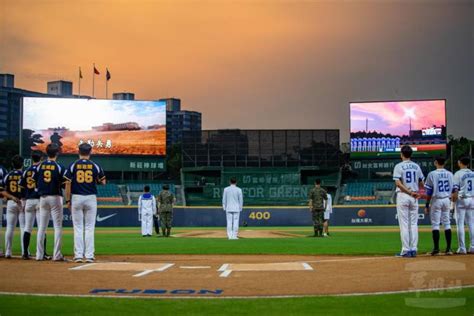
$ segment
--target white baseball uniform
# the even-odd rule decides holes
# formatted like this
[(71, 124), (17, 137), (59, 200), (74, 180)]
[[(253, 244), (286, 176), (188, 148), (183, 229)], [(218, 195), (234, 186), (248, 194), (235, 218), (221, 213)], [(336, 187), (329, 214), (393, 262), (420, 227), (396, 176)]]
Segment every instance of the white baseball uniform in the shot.
[[(23, 236), (25, 220), (24, 215), (23, 206), (21, 202), (18, 203), (12, 200), (8, 200), (7, 204), (6, 215), (5, 249), (5, 256), (11, 257), (12, 253), (12, 246), (13, 242), (14, 230), (19, 220), (20, 226), (20, 241), (23, 254), (23, 244), (21, 241)], [(5, 187), (5, 191), (11, 195), (17, 198), (21, 198), (21, 188), (19, 182), (21, 178), (22, 172), (19, 170), (13, 170), (6, 175), (3, 180), (3, 183)]]
[(449, 171), (443, 168), (444, 169), (437, 169), (429, 173), (426, 179), (425, 186), (427, 195), (431, 196), (430, 207), (430, 217), (432, 226), (432, 230), (439, 230), (441, 222), (443, 225), (445, 230), (451, 229), (450, 220), (450, 198), (453, 191), (453, 174)]
[(64, 167), (54, 161), (48, 159), (48, 160), (41, 163), (38, 167), (38, 171), (35, 175), (35, 180), (39, 196), (40, 194), (40, 219), (38, 227), (36, 260), (43, 260), (44, 254), (44, 242), (47, 225), (48, 226), (50, 217), (52, 218), (54, 230), (54, 245), (53, 260), (58, 261), (65, 260), (61, 252), (62, 242), (63, 201), (62, 192), (62, 186), (64, 182)]
[(333, 210), (332, 203), (332, 196), (329, 194), (327, 194), (327, 200), (325, 201), (325, 205), (324, 220), (329, 220)]
[[(399, 223), (402, 246), (401, 255), (405, 254), (410, 251), (417, 251), (418, 237), (418, 208), (419, 210), (418, 200), (403, 192), (397, 187), (397, 214)], [(424, 177), (421, 169), (418, 164), (415, 163), (410, 160), (405, 160), (396, 165), (393, 172), (393, 180), (399, 180), (409, 189), (416, 193), (419, 189), (419, 182), (423, 181)]]
[(89, 159), (79, 159), (72, 163), (68, 168), (64, 176), (66, 180), (71, 182), (71, 213), (73, 221), (74, 233), (74, 259), (78, 259), (95, 260), (95, 227), (97, 212), (97, 189), (96, 184), (106, 179), (104, 173), (101, 167)]
[(455, 209), (455, 216), (457, 225), (458, 251), (462, 252), (466, 252), (465, 237), (465, 230), (464, 225), (467, 224), (469, 230), (470, 240), (470, 252), (474, 252), (474, 172), (467, 168), (463, 168), (456, 172), (454, 176), (454, 190), (458, 192), (458, 198)]
[(153, 215), (156, 214), (156, 200), (154, 196), (150, 193), (144, 193), (139, 197), (138, 206), (138, 211), (139, 217), (141, 221), (141, 232), (143, 236), (152, 235), (153, 221)]
[(243, 208), (243, 197), (242, 190), (232, 183), (231, 185), (225, 188), (223, 194), (222, 205), (223, 203), (223, 209), (226, 213), (227, 227), (227, 234), (229, 240), (238, 239), (239, 220), (240, 214)]

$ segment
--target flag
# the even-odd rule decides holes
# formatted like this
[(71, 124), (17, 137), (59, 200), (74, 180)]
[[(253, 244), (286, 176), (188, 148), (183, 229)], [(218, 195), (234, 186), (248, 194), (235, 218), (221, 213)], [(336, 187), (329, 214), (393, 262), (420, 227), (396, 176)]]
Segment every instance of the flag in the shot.
[(80, 66), (79, 68), (79, 79), (83, 79), (83, 77), (82, 72)]
[(106, 67), (106, 79), (108, 82), (111, 78), (111, 76), (109, 71)]
[(100, 75), (100, 73), (96, 68), (94, 65), (94, 74)]

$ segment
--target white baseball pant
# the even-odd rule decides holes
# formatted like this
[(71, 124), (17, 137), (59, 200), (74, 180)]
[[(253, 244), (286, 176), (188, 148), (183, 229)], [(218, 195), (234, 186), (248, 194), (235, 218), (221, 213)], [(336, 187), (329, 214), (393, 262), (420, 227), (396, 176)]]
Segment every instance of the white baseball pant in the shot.
[(402, 250), (401, 254), (405, 254), (409, 251), (417, 251), (418, 237), (418, 200), (405, 193), (398, 192), (397, 197), (397, 214), (399, 223), (401, 240), (402, 244)]
[(457, 229), (458, 247), (460, 251), (466, 252), (465, 235), (465, 229), (464, 225), (467, 224), (469, 230), (470, 242), (470, 252), (474, 252), (474, 197), (469, 197), (467, 198), (459, 198), (456, 204), (456, 219)]
[(226, 212), (227, 228), (227, 233), (228, 239), (237, 239), (238, 237), (239, 223), (240, 212)]
[(142, 235), (152, 235), (153, 221), (153, 212), (154, 211), (150, 210), (143, 209), (141, 215), (141, 231)]
[(38, 227), (37, 240), (37, 245), (36, 260), (42, 260), (44, 256), (44, 241), (47, 225), (48, 227), (49, 219), (51, 217), (53, 221), (54, 233), (54, 243), (53, 260), (61, 260), (63, 257), (61, 253), (62, 239), (62, 225), (63, 217), (62, 196), (45, 196), (40, 198), (40, 219)]
[(450, 220), (450, 199), (448, 198), (438, 199), (433, 197), (430, 203), (430, 217), (432, 228), (432, 230), (440, 230), (440, 225), (443, 224), (445, 230), (451, 229)]
[(17, 203), (12, 200), (7, 201), (6, 220), (5, 245), (5, 256), (12, 256), (12, 246), (13, 242), (14, 230), (18, 221), (20, 225), (20, 235), (22, 252), (23, 254), (23, 245), (22, 240), (24, 229), (25, 219), (24, 215), (23, 206), (21, 202)]
[(95, 259), (95, 243), (94, 239), (97, 210), (97, 199), (96, 195), (77, 195), (73, 194), (71, 200), (71, 210), (74, 229), (74, 258), (78, 258)]
[(0, 257), (2, 257), (4, 255), (3, 250), (3, 243), (2, 238), (1, 229), (3, 226), (3, 197), (0, 197)]

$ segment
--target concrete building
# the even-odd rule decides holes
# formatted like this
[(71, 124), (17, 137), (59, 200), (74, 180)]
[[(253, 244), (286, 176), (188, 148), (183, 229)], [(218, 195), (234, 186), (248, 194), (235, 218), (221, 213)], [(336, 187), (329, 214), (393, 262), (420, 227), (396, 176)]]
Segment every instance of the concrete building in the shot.
[(69, 81), (59, 80), (57, 81), (51, 81), (47, 83), (47, 94), (59, 96), (69, 96), (69, 97), (73, 96), (73, 83)]
[(135, 98), (135, 97), (134, 93), (126, 92), (121, 92), (119, 93), (113, 93), (113, 99), (116, 100), (134, 100)]
[(166, 104), (166, 109), (167, 111), (176, 112), (181, 110), (181, 100), (177, 98), (162, 98), (164, 99), (159, 99), (159, 101), (164, 101)]
[(181, 143), (183, 136), (183, 131), (201, 131), (202, 120), (201, 118), (202, 116), (200, 112), (193, 111), (181, 110), (181, 100), (177, 98), (163, 98), (158, 100), (166, 103), (166, 110), (167, 146), (169, 147), (175, 144)]

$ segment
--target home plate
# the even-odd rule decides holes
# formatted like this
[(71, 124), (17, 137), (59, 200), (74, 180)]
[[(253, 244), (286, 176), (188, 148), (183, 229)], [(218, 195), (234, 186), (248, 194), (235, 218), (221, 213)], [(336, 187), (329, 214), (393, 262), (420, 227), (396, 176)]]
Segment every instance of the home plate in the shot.
[(161, 272), (166, 270), (174, 265), (173, 263), (142, 263), (120, 262), (106, 262), (102, 263), (93, 263), (82, 265), (68, 269), (71, 270), (75, 270), (104, 271), (134, 271), (139, 273), (132, 275), (135, 277), (140, 277), (144, 276), (153, 272)]
[(225, 264), (220, 267), (218, 271), (222, 272), (219, 277), (227, 277), (234, 271), (242, 272), (245, 271), (297, 271), (314, 270), (308, 263), (302, 262), (290, 262), (288, 263), (258, 263), (236, 264)]

